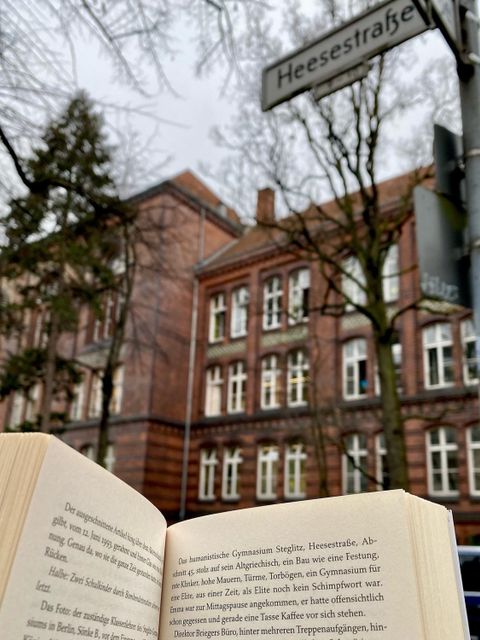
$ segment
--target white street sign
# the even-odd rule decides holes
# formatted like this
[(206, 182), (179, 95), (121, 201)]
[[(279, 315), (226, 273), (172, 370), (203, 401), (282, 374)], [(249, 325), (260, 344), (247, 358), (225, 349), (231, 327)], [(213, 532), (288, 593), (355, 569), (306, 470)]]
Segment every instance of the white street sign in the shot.
[(428, 28), (415, 6), (413, 0), (386, 0), (322, 36), (317, 40), (293, 52), (265, 68), (262, 75), (262, 109), (265, 111), (316, 85), (321, 84), (373, 57), (423, 32)]

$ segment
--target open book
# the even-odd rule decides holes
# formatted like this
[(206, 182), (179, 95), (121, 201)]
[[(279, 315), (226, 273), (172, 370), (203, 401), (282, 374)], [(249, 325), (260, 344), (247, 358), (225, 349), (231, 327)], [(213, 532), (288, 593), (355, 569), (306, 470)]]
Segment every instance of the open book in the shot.
[(1, 434), (0, 439), (0, 636), (2, 640), (63, 640), (85, 638), (108, 640), (169, 640), (185, 638), (236, 638), (289, 636), (297, 640), (460, 640), (468, 638), (449, 513), (442, 507), (414, 497), (399, 490), (260, 507), (194, 519), (167, 528), (164, 518), (148, 501), (118, 479), (55, 438), (42, 434)]

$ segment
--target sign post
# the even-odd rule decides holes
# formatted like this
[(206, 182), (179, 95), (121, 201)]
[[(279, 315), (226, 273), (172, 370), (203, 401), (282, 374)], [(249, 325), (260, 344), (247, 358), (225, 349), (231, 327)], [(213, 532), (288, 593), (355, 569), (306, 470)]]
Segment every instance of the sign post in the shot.
[[(468, 67), (459, 67), (460, 89), (463, 129), (463, 139), (465, 174), (465, 181), (471, 266), (471, 285), (476, 336), (477, 367), (480, 367), (480, 68), (475, 64)], [(464, 18), (464, 28), (467, 38), (466, 46), (467, 54), (471, 59), (479, 56), (480, 52), (476, 4), (474, 0), (462, 0), (465, 9)]]

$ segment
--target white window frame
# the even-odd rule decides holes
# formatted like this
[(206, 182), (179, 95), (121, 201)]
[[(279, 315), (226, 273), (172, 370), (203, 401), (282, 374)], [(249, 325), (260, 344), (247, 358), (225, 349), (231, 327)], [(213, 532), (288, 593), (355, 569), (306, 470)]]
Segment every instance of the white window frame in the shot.
[(225, 337), (225, 323), (226, 313), (225, 294), (223, 292), (213, 295), (210, 300), (209, 325), (209, 343), (221, 342)]
[(222, 394), (223, 386), (222, 367), (219, 365), (213, 365), (207, 369), (206, 376), (205, 405), (205, 416), (210, 417), (221, 415), (222, 407)]
[(383, 266), (382, 275), (383, 293), (385, 303), (390, 303), (398, 300), (400, 280), (399, 275), (399, 251), (398, 244), (392, 244), (388, 249)]
[(259, 446), (257, 454), (257, 472), (256, 495), (258, 500), (273, 500), (277, 498), (277, 486), (279, 455), (279, 450), (277, 445), (271, 444), (265, 444)]
[(92, 461), (95, 461), (95, 448), (93, 444), (86, 444), (81, 447), (80, 452), (83, 455), (88, 459)]
[(473, 425), (467, 429), (468, 468), (469, 490), (470, 495), (474, 497), (480, 497), (480, 425)]
[(11, 402), (10, 414), (9, 421), (9, 425), (10, 429), (14, 429), (20, 425), (24, 421), (22, 420), (23, 416), (25, 407), (25, 398), (23, 394), (19, 391), (14, 391)]
[(281, 377), (281, 370), (279, 367), (279, 357), (273, 353), (262, 358), (261, 365), (261, 396), (260, 401), (261, 405), (261, 409), (265, 410), (274, 409), (280, 407)]
[(355, 304), (361, 306), (365, 305), (366, 301), (365, 281), (365, 277), (361, 268), (360, 263), (355, 256), (350, 256), (343, 260), (342, 266), (343, 270), (342, 279), (342, 290), (345, 300), (345, 310), (349, 311), (353, 310)]
[[(430, 389), (449, 387), (454, 386), (454, 368), (452, 331), (451, 324), (447, 322), (439, 322), (428, 326), (423, 329), (423, 349), (424, 371), (424, 380), (425, 388)], [(436, 374), (438, 377), (438, 382), (432, 382), (432, 372), (430, 355), (436, 362)], [(449, 349), (451, 354), (450, 358), (446, 358), (446, 350)], [(451, 370), (451, 379), (447, 379), (447, 371)]]
[(198, 495), (200, 501), (211, 501), (215, 499), (215, 470), (218, 463), (217, 456), (217, 452), (215, 448), (202, 448), (200, 452), (199, 494)]
[[(456, 484), (458, 488), (458, 476), (459, 472), (458, 457), (458, 445), (456, 441), (456, 430), (452, 427), (438, 427), (430, 430), (426, 434), (427, 463), (428, 477), (428, 492), (430, 496), (447, 497), (457, 497), (459, 494), (459, 490), (450, 488), (449, 475), (456, 472), (457, 480)], [(456, 452), (456, 467), (452, 468), (448, 466), (449, 453)], [(433, 460), (433, 456), (438, 454), (440, 464), (438, 470), (434, 469)], [(434, 474), (440, 478), (440, 489), (435, 489)], [(447, 433), (455, 435), (455, 442), (448, 442)], [(432, 434), (438, 433), (438, 443), (432, 443)]]
[[(342, 473), (343, 493), (348, 494), (365, 492), (368, 487), (368, 479), (366, 475), (362, 470), (367, 471), (368, 458), (367, 439), (365, 434), (359, 433), (354, 433), (345, 438), (346, 453), (342, 454)], [(353, 460), (352, 464), (350, 457)]]
[[(345, 342), (342, 349), (343, 359), (342, 377), (343, 379), (343, 397), (348, 400), (353, 400), (367, 397), (368, 385), (368, 371), (367, 342), (365, 338), (354, 338)], [(365, 371), (365, 379), (366, 383), (364, 392), (361, 387), (362, 380), (361, 371), (362, 363), (364, 363)], [(350, 389), (351, 385), (354, 388)]]
[(284, 494), (286, 498), (293, 499), (303, 499), (306, 495), (306, 468), (307, 454), (305, 445), (299, 442), (287, 445), (285, 452), (284, 485)]
[(232, 338), (243, 337), (247, 335), (248, 317), (249, 291), (247, 286), (242, 286), (232, 290), (231, 302), (231, 311), (230, 334)]
[(25, 401), (25, 421), (34, 422), (39, 413), (40, 407), (40, 402), (41, 390), (42, 386), (41, 383), (36, 383), (29, 391)]
[(90, 395), (88, 409), (88, 418), (96, 418), (100, 417), (101, 413), (102, 403), (102, 388), (103, 372), (100, 370), (96, 370), (92, 372)]
[(305, 267), (296, 270), (291, 273), (289, 277), (289, 306), (288, 323), (292, 325), (308, 321), (308, 310), (310, 282), (310, 272), (309, 268)]
[(105, 466), (106, 470), (112, 473), (114, 472), (115, 462), (116, 462), (115, 451), (115, 447), (113, 443), (108, 443), (107, 446), (105, 458)]
[(298, 349), (288, 354), (287, 363), (287, 405), (292, 407), (308, 405), (309, 368), (308, 356), (303, 349)]
[[(479, 382), (476, 349), (476, 335), (473, 321), (469, 318), (461, 322), (461, 334), (463, 358), (463, 380), (466, 385), (476, 384)], [(476, 372), (473, 376), (471, 372), (471, 367), (473, 367)], [(469, 354), (473, 345), (473, 356)]]
[(281, 276), (273, 276), (266, 281), (263, 288), (263, 330), (270, 330), (277, 329), (281, 326), (282, 304), (283, 293), (282, 284)]
[[(399, 394), (403, 394), (402, 375), (402, 345), (399, 341), (392, 344), (392, 355), (395, 373), (397, 390)], [(378, 366), (376, 363), (375, 368), (375, 395), (381, 395), (381, 386)]]
[(123, 398), (124, 382), (124, 366), (121, 364), (116, 367), (113, 374), (112, 384), (113, 384), (111, 401), (110, 402), (110, 413), (113, 415), (117, 415), (121, 413), (122, 407)]
[(74, 386), (73, 392), (73, 396), (70, 408), (70, 419), (73, 421), (79, 421), (84, 418), (85, 390), (85, 384), (83, 380)]
[(227, 409), (228, 413), (241, 413), (245, 411), (246, 407), (246, 395), (247, 375), (244, 361), (237, 361), (230, 364), (228, 371), (228, 382)]
[(243, 460), (240, 447), (236, 446), (224, 447), (223, 459), (222, 482), (222, 499), (226, 501), (237, 500), (240, 498), (239, 489), (239, 481), (240, 477), (239, 472), (239, 468)]
[(375, 438), (375, 454), (376, 470), (377, 490), (384, 490), (383, 481), (384, 483), (384, 476), (387, 475), (388, 477), (388, 471), (386, 471), (387, 463), (387, 450), (385, 442), (385, 438), (384, 433), (378, 433)]

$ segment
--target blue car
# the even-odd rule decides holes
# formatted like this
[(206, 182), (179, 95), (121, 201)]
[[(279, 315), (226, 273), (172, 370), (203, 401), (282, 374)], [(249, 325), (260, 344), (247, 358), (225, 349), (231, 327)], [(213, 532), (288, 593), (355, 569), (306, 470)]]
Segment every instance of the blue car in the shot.
[(480, 546), (459, 546), (458, 551), (467, 613), (471, 637), (472, 640), (480, 640)]

